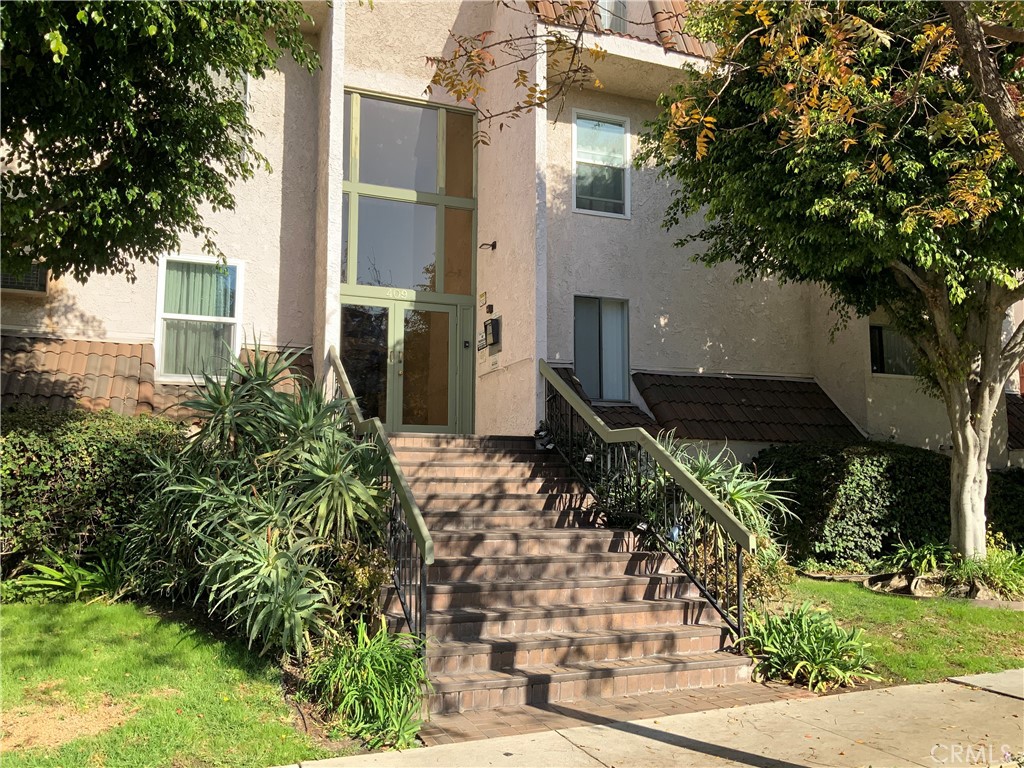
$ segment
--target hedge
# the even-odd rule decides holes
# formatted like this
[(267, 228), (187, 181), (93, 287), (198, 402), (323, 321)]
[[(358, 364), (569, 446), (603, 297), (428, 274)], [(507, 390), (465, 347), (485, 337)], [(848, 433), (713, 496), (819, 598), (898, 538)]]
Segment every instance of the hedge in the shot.
[(0, 490), (4, 502), (0, 516), (0, 575), (6, 578), (24, 569), (29, 562), (43, 562), (43, 546), (79, 560), (91, 551), (106, 551), (117, 539), (125, 523), (135, 514), (135, 500), (143, 481), (136, 476), (149, 467), (148, 452), (160, 450), (171, 450), (183, 443), (182, 427), (164, 419), (149, 416), (127, 417), (108, 411), (93, 413), (75, 410), (54, 413), (36, 408), (25, 408), (4, 412), (0, 432)]
[[(795, 562), (809, 557), (823, 563), (868, 562), (891, 552), (900, 540), (915, 544), (949, 539), (950, 458), (932, 451), (890, 443), (870, 442), (838, 445), (797, 444), (771, 447), (759, 453), (754, 462), (758, 469), (789, 480), (784, 487), (794, 496), (796, 519), (784, 527), (783, 537)], [(1009, 542), (1024, 548), (1024, 469), (991, 471), (987, 508), (989, 531), (1003, 533)]]

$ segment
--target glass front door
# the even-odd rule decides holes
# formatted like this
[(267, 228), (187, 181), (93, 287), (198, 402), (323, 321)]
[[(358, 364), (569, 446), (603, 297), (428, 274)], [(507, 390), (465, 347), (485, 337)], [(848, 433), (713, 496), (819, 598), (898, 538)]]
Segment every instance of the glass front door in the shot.
[(459, 428), (458, 388), (460, 361), (458, 335), (459, 318), (456, 307), (421, 303), (367, 300), (358, 304), (344, 304), (342, 308), (342, 360), (365, 417), (379, 417), (390, 431), (456, 432)]

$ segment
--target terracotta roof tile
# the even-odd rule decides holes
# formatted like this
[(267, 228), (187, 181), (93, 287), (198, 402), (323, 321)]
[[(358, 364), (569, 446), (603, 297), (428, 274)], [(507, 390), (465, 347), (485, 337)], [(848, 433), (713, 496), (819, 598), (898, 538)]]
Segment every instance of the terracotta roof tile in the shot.
[(577, 28), (582, 22), (586, 30), (637, 41), (661, 45), (665, 49), (684, 53), (703, 58), (710, 58), (714, 55), (715, 47), (683, 32), (683, 23), (688, 11), (685, 0), (647, 0), (653, 24), (644, 25), (636, 24), (637, 18), (629, 18), (629, 27), (640, 34), (613, 31), (601, 27), (599, 15), (595, 12), (597, 5), (596, 0), (569, 2), (562, 0), (529, 0), (529, 4), (541, 21), (551, 25)]
[(859, 439), (860, 433), (814, 381), (701, 374), (666, 375), (637, 372), (633, 376), (633, 380), (658, 423), (665, 429), (675, 429), (680, 437), (692, 439), (764, 442), (813, 442)]
[(1006, 403), (1008, 427), (1008, 440), (1007, 447), (1011, 450), (1024, 450), (1024, 395), (1007, 393), (1005, 397)]

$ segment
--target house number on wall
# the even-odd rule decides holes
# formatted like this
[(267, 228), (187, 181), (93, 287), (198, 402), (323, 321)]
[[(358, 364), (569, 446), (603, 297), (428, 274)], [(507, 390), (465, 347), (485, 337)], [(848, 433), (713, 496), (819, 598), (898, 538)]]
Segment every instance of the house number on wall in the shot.
[(402, 300), (409, 300), (414, 298), (414, 291), (405, 289), (387, 288), (384, 295), (388, 298)]

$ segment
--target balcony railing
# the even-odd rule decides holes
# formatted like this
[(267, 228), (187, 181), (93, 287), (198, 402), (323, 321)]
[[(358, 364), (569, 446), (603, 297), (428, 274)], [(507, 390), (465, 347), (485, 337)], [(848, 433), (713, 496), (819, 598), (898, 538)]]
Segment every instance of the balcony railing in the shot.
[(648, 432), (639, 428), (611, 429), (554, 369), (541, 359), (538, 367), (546, 383), (545, 420), (556, 448), (591, 493), (605, 513), (609, 525), (631, 528), (648, 548), (668, 554), (738, 637), (743, 637), (743, 555), (755, 551), (755, 537), (709, 490), (702, 485)]
[(427, 566), (434, 562), (433, 541), (382, 424), (379, 418), (364, 419), (362, 412), (336, 349), (333, 345), (327, 354), (335, 377), (335, 394), (344, 399), (356, 433), (366, 441), (374, 443), (385, 459), (380, 483), (388, 491), (388, 552), (393, 564), (394, 586), (403, 611), (408, 630), (422, 640), (426, 639), (426, 612)]

